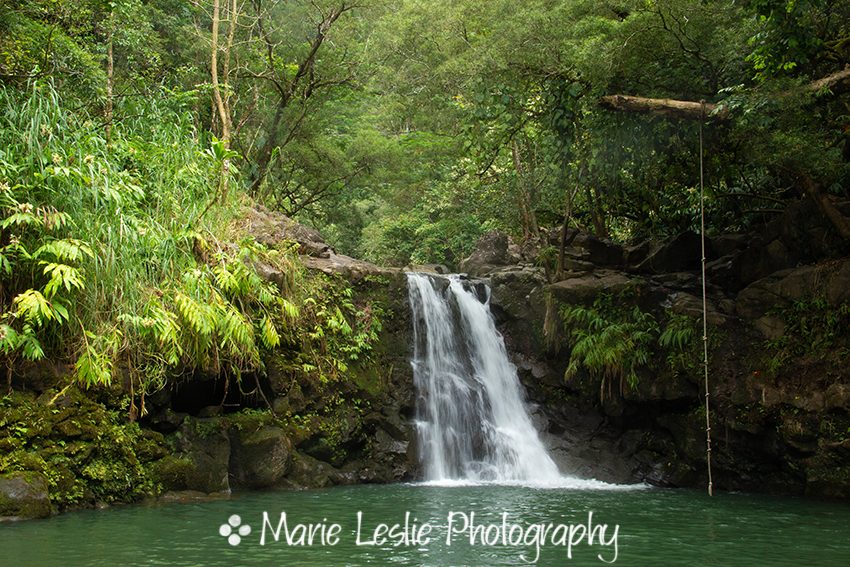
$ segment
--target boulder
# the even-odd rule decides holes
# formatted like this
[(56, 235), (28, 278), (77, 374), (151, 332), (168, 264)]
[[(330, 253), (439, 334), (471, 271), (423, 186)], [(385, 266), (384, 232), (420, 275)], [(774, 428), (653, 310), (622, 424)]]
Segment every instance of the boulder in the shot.
[[(699, 235), (691, 231), (687, 231), (652, 245), (646, 256), (635, 268), (640, 272), (655, 273), (677, 272), (695, 270), (700, 267), (702, 254), (701, 249), (701, 240)], [(706, 250), (707, 257), (711, 257), (710, 249)], [(706, 246), (711, 246), (709, 241)]]
[[(688, 316), (688, 317), (702, 320), (703, 310), (702, 299), (694, 295), (683, 292), (676, 292), (670, 295), (671, 308), (674, 313)], [(707, 322), (711, 325), (718, 326), (726, 323), (727, 318), (717, 310), (712, 300), (708, 299), (706, 307), (707, 315)]]
[(715, 254), (719, 257), (731, 255), (746, 248), (752, 240), (752, 235), (743, 233), (729, 233), (716, 236), (710, 238), (711, 247)]
[(209, 493), (230, 491), (229, 478), (229, 464), (231, 452), (231, 442), (226, 432), (222, 430), (220, 420), (216, 418), (195, 418), (184, 422), (178, 433), (177, 447), (182, 457), (190, 463), (183, 472), (184, 478), (182, 484), (184, 489)]
[(827, 410), (838, 409), (843, 409), (850, 408), (850, 385), (841, 383), (830, 384), (825, 393), (825, 404)]
[(649, 254), (653, 249), (651, 241), (647, 240), (634, 245), (624, 248), (624, 262), (628, 270), (636, 270), (639, 265), (644, 262)]
[(472, 254), (461, 262), (460, 270), (474, 276), (482, 276), (499, 267), (519, 262), (520, 258), (510, 250), (510, 240), (507, 235), (498, 231), (494, 231), (483, 234), (479, 239)]
[(783, 307), (794, 301), (815, 297), (824, 297), (830, 305), (835, 306), (850, 300), (850, 259), (824, 262), (780, 271), (754, 282), (739, 293), (736, 302), (736, 311), (743, 318), (755, 320), (762, 318), (774, 307)]
[(38, 393), (42, 393), (59, 384), (74, 372), (73, 365), (43, 359), (36, 361), (23, 361), (17, 364), (12, 376), (12, 384), (15, 389), (27, 389)]
[(301, 224), (281, 213), (268, 210), (261, 205), (255, 205), (251, 208), (247, 209), (245, 214), (246, 232), (253, 237), (260, 243), (271, 248), (276, 248), (288, 241), (297, 242), (299, 249), (299, 254), (321, 258), (328, 258), (333, 251), (329, 245), (325, 243), (320, 233), (316, 230)]
[(402, 275), (402, 270), (398, 268), (379, 267), (375, 264), (335, 253), (331, 251), (326, 256), (320, 257), (307, 256), (302, 258), (302, 262), (307, 268), (323, 272), (329, 275), (340, 275), (352, 282), (356, 283), (369, 276), (398, 277)]
[(449, 274), (450, 270), (443, 264), (412, 264), (405, 267), (405, 271), (420, 273)]
[(763, 244), (761, 239), (756, 238), (752, 245), (744, 250), (735, 260), (733, 264), (738, 274), (739, 279), (744, 286), (775, 272), (793, 267), (798, 261), (798, 255), (780, 239), (775, 239)]
[(604, 266), (621, 267), (624, 262), (625, 254), (623, 248), (619, 245), (607, 239), (602, 239), (590, 234), (584, 233), (580, 233), (573, 241), (571, 247), (580, 248), (583, 252), (583, 259), (593, 264)]
[(607, 270), (598, 270), (591, 273), (568, 273), (569, 278), (549, 285), (547, 289), (558, 302), (569, 304), (591, 304), (602, 293), (617, 294), (633, 286), (642, 287), (645, 283), (643, 279), (630, 277), (623, 273)]
[(290, 469), (292, 448), (291, 443), (283, 429), (273, 426), (263, 426), (252, 432), (233, 427), (230, 432), (231, 444), (231, 478), (234, 487), (255, 489), (273, 487), (279, 485)]
[(492, 293), (491, 306), (498, 316), (502, 314), (512, 318), (520, 318), (525, 317), (536, 308), (541, 308), (538, 304), (532, 305), (530, 300), (534, 291), (541, 289), (547, 284), (544, 268), (525, 266), (513, 266), (495, 271), (490, 276)]
[(47, 479), (40, 473), (27, 471), (25, 472), (15, 472), (0, 476), (0, 520), (17, 520), (49, 517), (52, 513), (52, 508), (49, 496)]

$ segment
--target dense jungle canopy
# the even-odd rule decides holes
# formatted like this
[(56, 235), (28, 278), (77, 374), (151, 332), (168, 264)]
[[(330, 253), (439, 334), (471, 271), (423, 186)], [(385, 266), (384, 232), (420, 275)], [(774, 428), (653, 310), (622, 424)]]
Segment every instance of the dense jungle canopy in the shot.
[[(847, 197), (850, 156), (850, 2), (843, 0), (313, 0), (1, 0), (0, 10), (0, 266), (1, 346), (6, 360), (40, 358), (47, 349), (72, 351), (80, 377), (90, 383), (109, 381), (111, 361), (125, 356), (125, 364), (170, 367), (187, 355), (247, 370), (256, 364), (256, 350), (279, 344), (283, 318), (302, 318), (312, 307), (241, 272), (238, 256), (267, 254), (248, 244), (238, 253), (214, 245), (234, 232), (242, 206), (255, 201), (317, 228), (339, 252), (388, 265), (433, 262), (456, 266), (483, 233), (497, 228), (526, 243), (567, 226), (624, 242), (698, 228), (700, 129), (704, 135), (707, 223), (713, 233), (746, 229), (778, 214), (789, 201), (812, 197), (838, 232), (850, 240), (850, 223), (833, 205), (833, 197)], [(544, 246), (541, 261), (555, 253)]]

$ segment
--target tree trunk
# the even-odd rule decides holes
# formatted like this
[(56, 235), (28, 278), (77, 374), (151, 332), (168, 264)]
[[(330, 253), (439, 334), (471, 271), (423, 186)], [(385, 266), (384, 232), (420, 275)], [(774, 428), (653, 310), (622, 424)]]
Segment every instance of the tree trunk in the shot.
[(814, 201), (823, 215), (828, 219), (843, 239), (850, 241), (850, 221), (835, 207), (830, 198), (808, 175), (800, 174), (800, 182), (805, 191)]
[(265, 179), (271, 159), (273, 153), (276, 146), (276, 142), (282, 120), (286, 107), (286, 103), (282, 98), (279, 102), (268, 130), (266, 139), (258, 155), (256, 163), (256, 172), (251, 187), (252, 195), (256, 196), (259, 192), (259, 189)]
[(578, 236), (578, 231), (568, 238), (569, 223), (572, 216), (572, 209), (574, 200), (579, 190), (585, 167), (585, 162), (582, 162), (574, 188), (568, 192), (564, 210), (564, 219), (561, 227), (556, 274), (556, 280), (560, 280), (563, 276), (565, 261), (565, 249)]
[(535, 238), (539, 235), (539, 230), (533, 206), (533, 200), (528, 185), (521, 159), (518, 144), (515, 139), (512, 142), (512, 155), (517, 177), (517, 188), (519, 192), (519, 202), (523, 226), (524, 239)]
[[(251, 191), (255, 196), (266, 177), (274, 150), (279, 147), (278, 140), (285, 111), (297, 93), (304, 103), (311, 97), (317, 87), (323, 86), (323, 82), (315, 78), (314, 68), (317, 55), (326, 38), (328, 32), (340, 16), (356, 7), (344, 1), (323, 16), (316, 28), (316, 33), (311, 42), (309, 51), (300, 63), (294, 77), (283, 85), (278, 84), (279, 97), (275, 113), (267, 133), (266, 140), (259, 152), (251, 186)], [(273, 55), (275, 47), (262, 29), (262, 15), (258, 12), (257, 16), (261, 31), (267, 44), (269, 70), (272, 76), (279, 75)], [(300, 122), (300, 117), (290, 130), (286, 141), (292, 137)], [(306, 111), (306, 105), (302, 110), (301, 119)], [(307, 84), (303, 85), (306, 77)], [(324, 81), (324, 85), (330, 84)]]
[(114, 10), (109, 15), (109, 24), (106, 68), (107, 76), (105, 110), (105, 136), (107, 145), (111, 143), (111, 136), (113, 124), (113, 109), (114, 87), (114, 64), (113, 49), (114, 27)]
[[(229, 89), (222, 95), (218, 72), (218, 35), (221, 22), (221, 11), (220, 0), (213, 0), (212, 26), (210, 50), (210, 70), (212, 82), (213, 99), (221, 127), (221, 140), (224, 145), (225, 149), (230, 149), (230, 138), (233, 122), (230, 112), (230, 100)], [(231, 1), (227, 40), (224, 52), (224, 63), (223, 67), (225, 86), (228, 82), (230, 71), (230, 53), (233, 46), (233, 38), (236, 29), (237, 9), (236, 0)], [(218, 198), (223, 201), (227, 199), (228, 187), (230, 180), (230, 157), (225, 157), (221, 162), (221, 170), (218, 189)]]
[(604, 218), (601, 213), (600, 209), (598, 196), (595, 190), (589, 186), (585, 186), (586, 195), (591, 213), (591, 217), (594, 227), (595, 235), (601, 238), (608, 238), (608, 233)]

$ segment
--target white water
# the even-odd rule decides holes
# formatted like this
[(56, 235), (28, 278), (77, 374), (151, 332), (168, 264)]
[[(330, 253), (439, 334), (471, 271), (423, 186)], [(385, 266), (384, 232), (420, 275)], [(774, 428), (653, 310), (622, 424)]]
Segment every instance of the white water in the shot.
[(409, 297), (414, 323), (415, 348), (412, 363), (417, 394), (417, 422), (421, 454), (427, 484), (462, 485), (485, 482), (576, 488), (609, 488), (615, 486), (598, 481), (563, 477), (542, 443), (528, 415), (515, 367), (509, 360), (502, 337), (497, 330), (489, 308), (490, 290), (482, 284), (465, 286), (458, 276), (444, 277), (412, 273), (408, 277)]

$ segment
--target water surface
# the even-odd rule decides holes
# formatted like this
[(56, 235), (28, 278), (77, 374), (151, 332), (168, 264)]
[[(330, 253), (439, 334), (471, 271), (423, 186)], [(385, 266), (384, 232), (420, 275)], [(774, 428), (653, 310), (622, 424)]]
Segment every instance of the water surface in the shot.
[[(594, 525), (607, 524), (608, 539), (618, 525), (616, 565), (850, 565), (850, 506), (841, 503), (737, 494), (718, 494), (712, 499), (697, 491), (648, 489), (632, 490), (558, 489), (494, 486), (454, 486), (392, 485), (343, 487), (312, 491), (289, 491), (243, 494), (227, 500), (186, 504), (161, 504), (76, 512), (46, 520), (0, 525), (0, 564), (14, 566), (219, 565), (399, 565), (522, 565), (535, 556), (535, 546), (487, 545), (479, 541), (471, 546), (465, 534), (454, 537), (450, 546), (445, 543), (448, 513), (456, 512), (455, 520), (474, 511), (477, 525), (501, 527), (501, 515), (507, 512), (509, 523), (527, 527), (537, 523), (587, 524), (589, 511)], [(282, 532), (276, 543), (266, 527), (266, 545), (260, 546), (265, 511), (276, 528), (282, 512), (286, 512), (289, 530), (298, 522), (340, 523), (341, 528), (338, 545), (288, 546)], [(356, 545), (357, 511), (362, 512), (361, 543), (369, 541), (377, 523), (404, 524), (406, 511), (419, 523), (432, 523), (432, 541), (427, 545)], [(565, 547), (542, 546), (538, 565), (605, 565), (597, 556), (610, 561), (614, 555), (613, 546), (587, 545), (585, 537), (568, 558)], [(233, 547), (218, 531), (235, 513), (252, 531)]]

